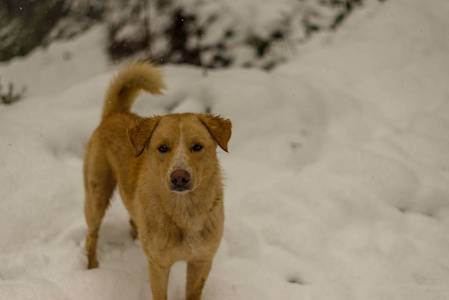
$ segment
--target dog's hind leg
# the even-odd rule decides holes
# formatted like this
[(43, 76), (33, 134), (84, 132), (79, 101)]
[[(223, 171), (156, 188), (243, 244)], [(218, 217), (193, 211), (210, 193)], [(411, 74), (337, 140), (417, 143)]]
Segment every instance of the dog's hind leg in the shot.
[(137, 239), (138, 237), (138, 232), (137, 227), (134, 221), (130, 217), (129, 222), (131, 226), (131, 234), (133, 238), (133, 239)]
[(84, 173), (85, 195), (85, 201), (84, 205), (85, 217), (88, 228), (85, 246), (87, 252), (88, 262), (88, 268), (90, 269), (98, 267), (98, 262), (96, 254), (98, 235), (101, 223), (116, 185), (116, 181), (113, 175), (113, 173), (105, 157), (100, 158), (98, 156), (93, 159), (85, 158)]

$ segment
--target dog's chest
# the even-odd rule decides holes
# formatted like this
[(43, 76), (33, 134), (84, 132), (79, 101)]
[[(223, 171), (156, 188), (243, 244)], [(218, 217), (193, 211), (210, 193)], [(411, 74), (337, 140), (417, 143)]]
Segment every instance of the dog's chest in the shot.
[(176, 210), (171, 210), (170, 215), (166, 213), (167, 210), (152, 211), (148, 214), (142, 216), (140, 232), (145, 239), (142, 239), (143, 245), (142, 245), (151, 256), (160, 260), (165, 261), (169, 264), (181, 260), (186, 261), (211, 257), (217, 249), (221, 238), (222, 218), (219, 218), (209, 213), (203, 213), (198, 209), (189, 209), (192, 207), (178, 205)]
[(175, 236), (177, 237), (172, 245), (167, 250), (171, 248), (174, 255), (178, 256), (178, 260), (189, 260), (194, 258), (198, 258), (206, 256), (210, 253), (211, 249), (211, 242), (208, 238), (203, 231), (190, 231), (190, 232), (180, 229), (178, 229)]
[(184, 260), (184, 261), (195, 260), (200, 260), (209, 257), (215, 253), (219, 243), (219, 239), (217, 239), (218, 233), (211, 232), (211, 229), (204, 225), (198, 230), (190, 230), (180, 229), (179, 227), (173, 228), (170, 235), (165, 238), (167, 238), (165, 246), (159, 253), (164, 256), (168, 256), (175, 261)]

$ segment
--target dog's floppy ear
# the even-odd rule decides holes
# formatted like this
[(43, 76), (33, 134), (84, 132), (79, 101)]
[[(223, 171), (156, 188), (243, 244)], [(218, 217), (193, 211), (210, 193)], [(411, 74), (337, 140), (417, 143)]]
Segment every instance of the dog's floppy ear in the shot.
[(160, 117), (154, 116), (156, 117), (138, 119), (134, 124), (128, 127), (128, 138), (131, 144), (135, 150), (135, 158), (141, 155), (145, 147), (149, 141), (153, 132), (157, 125), (159, 121)]
[(221, 148), (225, 151), (228, 152), (227, 146), (231, 136), (232, 132), (232, 124), (230, 120), (220, 117), (222, 116), (217, 116), (209, 114), (201, 114), (197, 117), (201, 122), (208, 130), (211, 135), (216, 141)]

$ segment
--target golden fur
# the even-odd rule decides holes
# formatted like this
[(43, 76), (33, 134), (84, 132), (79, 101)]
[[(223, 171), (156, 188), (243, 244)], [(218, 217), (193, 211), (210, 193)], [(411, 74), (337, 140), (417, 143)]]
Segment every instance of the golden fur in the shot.
[(129, 111), (138, 93), (142, 89), (154, 94), (160, 94), (165, 87), (160, 70), (148, 63), (135, 63), (120, 71), (111, 82), (106, 94), (101, 122), (87, 144), (84, 161), (85, 216), (88, 227), (86, 239), (86, 248), (88, 259), (88, 268), (98, 268), (96, 251), (99, 228), (116, 185), (129, 215), (134, 235), (139, 237), (142, 247), (148, 258), (149, 278), (154, 300), (167, 299), (167, 287), (170, 268), (178, 260), (188, 261), (187, 274), (186, 299), (200, 299), (202, 290), (209, 273), (214, 255), (219, 246), (223, 231), (224, 214), (222, 178), (216, 152), (217, 145), (226, 151), (228, 142), (231, 136), (231, 122), (221, 117), (207, 114), (173, 114), (143, 118)]

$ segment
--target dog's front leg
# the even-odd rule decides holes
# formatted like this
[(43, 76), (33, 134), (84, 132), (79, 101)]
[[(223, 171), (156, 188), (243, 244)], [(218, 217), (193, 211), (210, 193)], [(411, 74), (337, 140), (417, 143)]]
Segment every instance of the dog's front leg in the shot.
[(212, 259), (206, 259), (208, 260), (196, 261), (192, 261), (188, 262), (187, 271), (186, 300), (198, 300), (201, 298), (201, 294), (206, 281), (212, 266)]
[(170, 271), (171, 266), (162, 266), (154, 262), (149, 259), (148, 264), (149, 270), (148, 270), (150, 286), (151, 286), (152, 296), (153, 300), (167, 300), (167, 293), (168, 283)]

